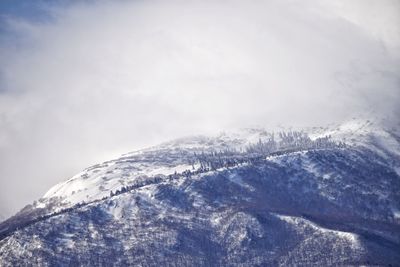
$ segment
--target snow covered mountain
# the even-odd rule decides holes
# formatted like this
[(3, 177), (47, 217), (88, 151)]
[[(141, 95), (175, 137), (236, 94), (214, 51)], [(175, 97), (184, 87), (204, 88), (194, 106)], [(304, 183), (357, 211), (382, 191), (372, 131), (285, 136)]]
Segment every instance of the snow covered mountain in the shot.
[(0, 266), (27, 265), (112, 265), (189, 266), (310, 265), (322, 266), (343, 265), (400, 265), (400, 138), (399, 127), (388, 128), (372, 122), (354, 120), (338, 126), (272, 133), (262, 129), (249, 129), (208, 137), (202, 136), (183, 138), (143, 150), (126, 154), (119, 158), (89, 167), (66, 181), (52, 187), (43, 197), (0, 224)]

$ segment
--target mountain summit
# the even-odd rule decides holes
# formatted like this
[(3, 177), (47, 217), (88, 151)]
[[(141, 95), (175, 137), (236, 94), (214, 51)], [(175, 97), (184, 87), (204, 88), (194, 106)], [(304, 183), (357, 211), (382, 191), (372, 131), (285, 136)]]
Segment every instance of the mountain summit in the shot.
[(396, 129), (382, 127), (371, 122), (354, 120), (345, 124), (331, 127), (269, 132), (263, 129), (247, 129), (211, 137), (201, 136), (183, 138), (146, 149), (126, 154), (117, 159), (92, 166), (62, 183), (55, 185), (43, 197), (0, 224), (0, 266), (29, 265), (120, 265), (173, 266), (275, 266), (386, 265), (396, 266), (400, 261), (400, 135)]

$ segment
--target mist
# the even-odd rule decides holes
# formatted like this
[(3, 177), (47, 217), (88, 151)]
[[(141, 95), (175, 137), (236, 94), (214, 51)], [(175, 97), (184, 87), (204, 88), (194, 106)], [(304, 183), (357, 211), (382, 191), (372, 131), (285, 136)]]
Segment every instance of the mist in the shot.
[(5, 9), (1, 12), (0, 67), (0, 213), (8, 217), (25, 205), (40, 197), (53, 185), (68, 178), (88, 166), (134, 150), (186, 135), (216, 133), (225, 129), (279, 124), (295, 126), (320, 126), (357, 117), (381, 117), (397, 123), (400, 115), (400, 4), (397, 0), (337, 1), (260, 1), (234, 1), (228, 0), (206, 1), (75, 1), (71, 3), (40, 1), (34, 14), (28, 12), (16, 13)]

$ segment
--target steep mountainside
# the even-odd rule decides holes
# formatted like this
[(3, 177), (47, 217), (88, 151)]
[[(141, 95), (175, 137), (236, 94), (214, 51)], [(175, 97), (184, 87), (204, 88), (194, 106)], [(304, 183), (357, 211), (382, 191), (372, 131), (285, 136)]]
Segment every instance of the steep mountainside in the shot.
[(398, 266), (400, 262), (400, 136), (397, 129), (380, 127), (370, 122), (353, 121), (336, 127), (307, 129), (308, 135), (303, 132), (289, 131), (273, 134), (257, 128), (211, 137), (193, 137), (181, 139), (148, 149), (127, 154), (117, 159), (90, 167), (70, 179), (51, 188), (43, 198), (26, 207), (17, 214), (0, 224), (0, 266), (26, 265), (30, 263), (36, 265), (123, 265), (177, 266), (264, 265), (313, 265), (317, 266), (373, 264)]

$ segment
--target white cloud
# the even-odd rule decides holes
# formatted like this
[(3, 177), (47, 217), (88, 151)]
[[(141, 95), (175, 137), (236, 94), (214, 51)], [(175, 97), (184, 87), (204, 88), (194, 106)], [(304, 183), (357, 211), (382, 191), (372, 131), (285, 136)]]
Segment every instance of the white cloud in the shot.
[[(2, 189), (0, 211), (9, 214), (45, 192), (51, 185), (73, 174), (88, 165), (131, 150), (175, 137), (194, 133), (219, 131), (225, 128), (280, 123), (301, 125), (322, 124), (369, 112), (396, 117), (399, 98), (399, 60), (397, 56), (399, 12), (393, 11), (394, 1), (373, 1), (383, 14), (374, 14), (374, 20), (367, 19), (372, 11), (362, 1), (341, 1), (339, 6), (323, 1), (294, 1), (156, 1), (108, 1), (79, 3), (49, 11), (55, 20), (37, 23), (15, 19), (9, 20), (8, 31), (14, 33), (13, 38), (3, 38), (0, 49), (0, 185)], [(384, 10), (393, 15), (384, 16)]]

